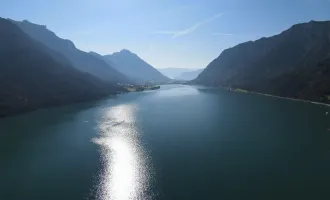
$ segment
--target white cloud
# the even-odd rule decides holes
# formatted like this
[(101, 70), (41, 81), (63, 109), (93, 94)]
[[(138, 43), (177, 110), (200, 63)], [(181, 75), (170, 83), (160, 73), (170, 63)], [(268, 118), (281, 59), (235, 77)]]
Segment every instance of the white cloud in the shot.
[(178, 37), (186, 35), (192, 33), (203, 25), (207, 23), (211, 22), (223, 16), (225, 14), (221, 13), (219, 13), (209, 18), (202, 21), (197, 22), (193, 25), (183, 30), (177, 31), (157, 31), (153, 32), (153, 34), (157, 34), (172, 35), (172, 37), (173, 39)]

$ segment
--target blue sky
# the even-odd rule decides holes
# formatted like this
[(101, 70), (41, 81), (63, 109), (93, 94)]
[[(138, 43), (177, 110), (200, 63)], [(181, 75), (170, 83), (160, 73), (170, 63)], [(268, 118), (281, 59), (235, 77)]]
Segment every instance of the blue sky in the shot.
[(45, 25), (61, 37), (72, 40), (77, 47), (85, 51), (95, 51), (103, 54), (107, 54), (119, 51), (124, 48), (132, 51), (157, 68), (175, 67), (186, 68), (203, 68), (225, 49), (245, 41), (257, 39), (261, 37), (277, 34), (294, 24), (314, 20), (330, 20), (330, 0), (190, 0), (46, 0), (0, 0), (0, 16), (17, 20), (27, 19), (32, 22)]

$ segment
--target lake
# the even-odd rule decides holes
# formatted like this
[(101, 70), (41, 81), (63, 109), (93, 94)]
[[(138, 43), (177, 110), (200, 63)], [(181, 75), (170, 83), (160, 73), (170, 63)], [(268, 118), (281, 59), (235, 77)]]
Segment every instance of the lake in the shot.
[(325, 114), (330, 111), (328, 107), (252, 94), (247, 94), (200, 87), (177, 85), (167, 85), (156, 91), (123, 94), (105, 100), (37, 111), (0, 120), (0, 199), (7, 200), (19, 199), (30, 200), (75, 200), (86, 199), (109, 200), (181, 200), (222, 199), (226, 200), (259, 199), (330, 199), (330, 115)]

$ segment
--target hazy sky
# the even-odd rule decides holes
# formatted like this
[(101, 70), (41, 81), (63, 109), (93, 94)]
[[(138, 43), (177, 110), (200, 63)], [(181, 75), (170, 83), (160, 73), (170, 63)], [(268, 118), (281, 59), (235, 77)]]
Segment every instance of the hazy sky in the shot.
[(194, 0), (56, 0), (0, 0), (0, 16), (17, 20), (27, 19), (32, 22), (45, 25), (61, 37), (72, 40), (78, 48), (87, 51), (95, 51), (102, 54), (107, 54), (119, 51), (124, 48), (132, 51), (157, 68), (175, 67), (186, 68), (203, 68), (220, 54), (222, 50), (242, 42), (276, 34), (296, 23), (305, 22), (312, 20), (330, 20), (330, 0)]

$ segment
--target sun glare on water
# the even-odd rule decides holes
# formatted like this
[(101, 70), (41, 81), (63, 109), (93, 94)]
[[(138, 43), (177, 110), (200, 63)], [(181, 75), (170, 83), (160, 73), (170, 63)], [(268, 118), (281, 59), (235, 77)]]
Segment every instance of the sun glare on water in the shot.
[(148, 199), (152, 199), (146, 195), (148, 188), (149, 171), (147, 163), (147, 157), (140, 144), (139, 135), (139, 131), (135, 115), (137, 109), (137, 105), (124, 104), (104, 110), (103, 117), (99, 124), (99, 126), (101, 133), (101, 137), (94, 139), (94, 142), (100, 145), (102, 150), (102, 157), (104, 165), (98, 190), (98, 199), (103, 200), (125, 200)]

